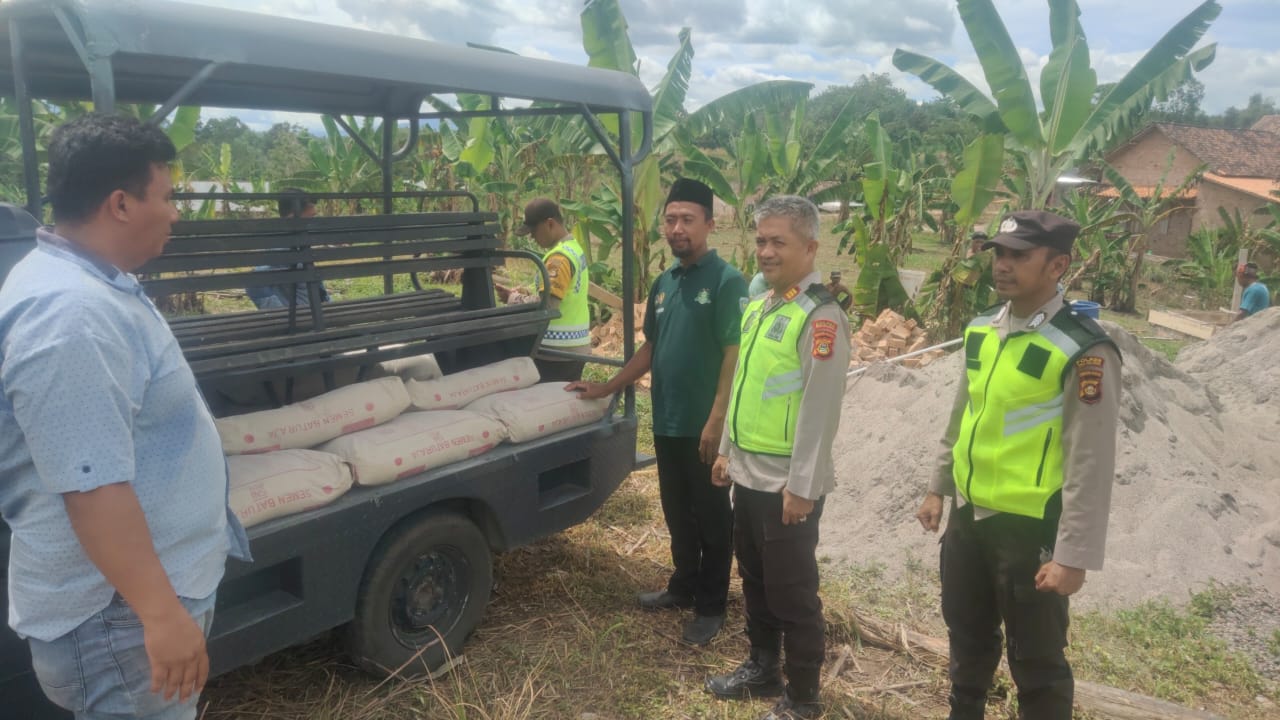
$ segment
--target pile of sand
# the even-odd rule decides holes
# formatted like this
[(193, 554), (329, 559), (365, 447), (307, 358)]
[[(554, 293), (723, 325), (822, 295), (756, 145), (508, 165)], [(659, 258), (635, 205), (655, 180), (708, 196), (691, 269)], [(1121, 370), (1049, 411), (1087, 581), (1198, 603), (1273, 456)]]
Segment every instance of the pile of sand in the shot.
[[(1229, 583), (1244, 582), (1280, 597), (1280, 412), (1271, 400), (1280, 400), (1280, 309), (1272, 309), (1183, 351), (1175, 365), (1152, 353), (1119, 326), (1107, 325), (1125, 357), (1116, 474), (1105, 570), (1091, 574), (1080, 601), (1094, 606), (1119, 606), (1162, 595), (1180, 602), (1211, 579)], [(835, 455), (839, 486), (830, 499), (823, 520), (822, 554), (853, 563), (884, 563), (891, 572), (910, 556), (935, 566), (937, 536), (923, 532), (913, 516), (935, 467), (945, 425), (963, 371), (957, 354), (924, 369), (915, 371), (880, 363), (849, 382)]]

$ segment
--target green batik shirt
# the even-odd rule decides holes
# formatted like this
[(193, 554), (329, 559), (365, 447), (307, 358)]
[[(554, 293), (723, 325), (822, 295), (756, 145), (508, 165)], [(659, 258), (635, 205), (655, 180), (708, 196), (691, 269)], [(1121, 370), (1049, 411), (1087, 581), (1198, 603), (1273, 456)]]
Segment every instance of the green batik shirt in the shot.
[(700, 437), (713, 406), (725, 349), (739, 345), (741, 316), (747, 300), (747, 282), (740, 272), (711, 250), (691, 266), (676, 265), (666, 270), (655, 280), (648, 298), (644, 329), (647, 343), (653, 346), (652, 371), (653, 431), (655, 436)]

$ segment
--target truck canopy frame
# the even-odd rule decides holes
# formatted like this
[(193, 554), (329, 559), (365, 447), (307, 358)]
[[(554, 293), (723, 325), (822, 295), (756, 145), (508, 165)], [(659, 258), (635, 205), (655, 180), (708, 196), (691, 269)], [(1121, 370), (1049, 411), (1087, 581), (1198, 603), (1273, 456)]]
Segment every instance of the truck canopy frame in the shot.
[[(37, 218), (43, 217), (31, 100), (92, 100), (97, 110), (111, 112), (118, 102), (158, 104), (150, 122), (161, 122), (180, 105), (303, 112), (331, 115), (381, 167), (383, 213), (393, 212), (392, 163), (413, 152), (422, 120), (458, 120), (475, 117), (582, 116), (620, 175), (622, 196), (624, 361), (634, 354), (634, 167), (650, 152), (653, 132), (652, 97), (637, 77), (624, 73), (473, 48), (273, 16), (162, 0), (16, 0), (0, 4), (0, 22), (8, 27), (0, 35), (0, 93), (14, 97), (18, 105), (27, 209)], [(423, 111), (428, 96), (469, 92), (490, 97), (489, 109), (451, 112)], [(361, 141), (343, 119), (343, 115), (379, 116), (383, 120), (380, 152)], [(393, 149), (395, 131), (400, 121), (409, 121), (410, 138), (400, 150)], [(616, 115), (618, 136), (615, 142), (599, 119), (601, 115)], [(626, 389), (625, 415), (635, 417), (634, 389)], [(640, 123), (640, 147), (632, 147), (635, 115)], [(503, 100), (519, 100), (524, 107), (502, 107)]]

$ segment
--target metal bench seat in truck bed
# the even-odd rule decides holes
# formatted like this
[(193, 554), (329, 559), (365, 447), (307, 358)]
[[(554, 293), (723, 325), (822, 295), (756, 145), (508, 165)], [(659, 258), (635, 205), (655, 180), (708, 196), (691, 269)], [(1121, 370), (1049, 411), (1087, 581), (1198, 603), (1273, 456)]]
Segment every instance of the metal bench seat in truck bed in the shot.
[[(301, 286), (312, 301), (279, 309), (175, 318), (170, 323), (199, 380), (238, 382), (277, 378), (347, 367), (367, 367), (381, 360), (437, 352), (446, 372), (487, 361), (476, 348), (502, 348), (501, 356), (530, 353), (553, 315), (544, 302), (507, 307), (494, 306), (490, 269), (512, 257), (527, 259), (545, 273), (533, 254), (502, 250), (495, 214), (474, 212), (431, 212), (395, 215), (178, 222), (163, 254), (139, 270), (148, 293), (157, 296), (274, 286), (286, 288), (291, 299)], [(327, 281), (369, 277), (390, 289), (396, 277), (409, 277), (416, 291), (321, 303), (321, 289)], [(437, 288), (422, 289), (422, 273), (451, 269), (462, 270), (462, 297)]]

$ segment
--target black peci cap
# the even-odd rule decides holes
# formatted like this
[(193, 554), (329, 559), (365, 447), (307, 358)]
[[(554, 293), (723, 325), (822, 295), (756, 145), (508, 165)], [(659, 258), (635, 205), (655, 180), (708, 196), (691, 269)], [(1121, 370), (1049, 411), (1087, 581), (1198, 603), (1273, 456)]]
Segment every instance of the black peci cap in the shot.
[(714, 211), (714, 194), (710, 187), (699, 181), (687, 178), (679, 178), (672, 185), (666, 200), (666, 205), (675, 202), (691, 202), (702, 206), (710, 211)]
[(1067, 254), (1071, 253), (1073, 244), (1080, 230), (1080, 226), (1073, 221), (1049, 212), (1037, 210), (1011, 212), (1001, 223), (995, 237), (984, 243), (982, 250), (989, 249), (997, 245), (1017, 250), (1026, 250), (1038, 247), (1050, 247)]

